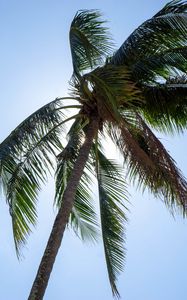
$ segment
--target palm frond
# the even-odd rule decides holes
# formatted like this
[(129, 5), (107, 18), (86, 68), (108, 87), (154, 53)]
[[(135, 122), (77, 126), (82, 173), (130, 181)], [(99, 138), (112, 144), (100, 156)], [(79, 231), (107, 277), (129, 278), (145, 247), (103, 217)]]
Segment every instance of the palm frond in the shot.
[(105, 22), (101, 18), (101, 13), (97, 10), (79, 10), (75, 16), (71, 24), (70, 31), (70, 45), (72, 57), (74, 74), (79, 77), (81, 72), (94, 67), (102, 63), (104, 58), (111, 52), (111, 38), (108, 33), (108, 29), (104, 26)]
[(124, 120), (123, 124), (117, 131), (114, 127), (109, 130), (110, 135), (121, 151), (124, 157), (124, 162), (127, 167), (127, 173), (130, 179), (140, 187), (147, 188), (156, 196), (163, 198), (167, 206), (172, 212), (179, 211), (186, 215), (187, 191), (187, 182), (171, 157), (162, 144), (145, 123), (140, 115), (136, 114), (136, 121), (131, 124)]
[(152, 85), (148, 86), (148, 85), (144, 86), (143, 92), (145, 101), (145, 105), (142, 105), (142, 110), (146, 119), (155, 129), (168, 133), (180, 132), (184, 130), (187, 126), (187, 84), (186, 77), (178, 76), (167, 80), (167, 82), (163, 84)]
[[(135, 30), (116, 52), (112, 58), (111, 61), (112, 64), (122, 65), (126, 65), (133, 70), (135, 67), (135, 78), (141, 80), (142, 80), (143, 68), (143, 64), (148, 65), (151, 60), (154, 65), (154, 61), (150, 59), (155, 55), (159, 56), (161, 61), (161, 57), (165, 51), (169, 51), (171, 56), (175, 49), (186, 47), (187, 27), (187, 12), (186, 14), (187, 7), (186, 2), (180, 1), (172, 1), (163, 9), (157, 14), (153, 17), (145, 22)], [(138, 69), (140, 73), (138, 75)]]
[(12, 223), (16, 249), (19, 257), (21, 247), (26, 241), (31, 230), (30, 226), (35, 225), (37, 216), (36, 209), (36, 199), (42, 183), (46, 181), (47, 177), (47, 172), (50, 171), (54, 164), (57, 152), (61, 151), (63, 147), (60, 139), (62, 131), (64, 131), (64, 124), (68, 119), (63, 120), (64, 117), (62, 104), (60, 100), (56, 98), (56, 100), (46, 105), (34, 113), (19, 125), (0, 145), (0, 172), (1, 184), (10, 209), (10, 213), (12, 217)]
[(13, 171), (7, 185), (7, 191), (6, 195), (9, 206), (9, 211), (12, 218), (12, 225), (15, 244), (16, 250), (18, 257), (20, 256), (21, 250), (22, 245), (26, 243), (27, 238), (31, 231), (31, 224), (33, 227), (36, 223), (37, 216), (36, 207), (36, 201), (38, 193), (40, 187), (38, 183), (35, 179), (30, 170), (25, 167), (19, 168), (19, 165), (15, 165)]
[[(61, 124), (65, 118), (63, 111), (68, 107), (62, 105), (62, 100), (68, 98), (62, 98), (60, 99), (56, 99), (41, 108), (32, 114), (27, 118), (19, 125), (11, 133), (0, 145), (0, 161), (2, 166), (4, 161), (6, 160), (8, 161), (9, 156), (14, 157), (17, 162), (21, 162), (25, 155), (29, 153), (38, 143), (40, 143), (43, 138), (45, 139), (47, 135), (49, 135), (48, 140), (52, 139), (51, 132), (56, 130)], [(60, 143), (56, 142), (55, 144), (55, 137), (54, 139), (54, 146), (60, 147)], [(61, 128), (61, 131), (64, 131), (64, 128)], [(51, 140), (51, 145), (53, 144)], [(71, 106), (72, 108), (75, 106)]]
[(164, 15), (172, 13), (181, 13), (185, 12), (187, 8), (187, 4), (186, 1), (177, 0), (173, 0), (171, 1), (164, 6), (158, 13), (156, 13), (154, 17), (158, 17)]
[(177, 75), (183, 73), (181, 72), (186, 73), (187, 69), (187, 47), (185, 46), (173, 48), (168, 50), (168, 49), (158, 53), (142, 58), (134, 64), (133, 64), (132, 68), (132, 72), (135, 79), (139, 82), (155, 82), (160, 81), (165, 79), (169, 79), (167, 78), (172, 75)]
[(184, 215), (186, 215), (187, 209), (187, 182), (181, 172), (177, 167), (174, 160), (171, 157), (162, 144), (157, 138), (144, 121), (140, 115), (137, 115), (137, 118), (142, 129), (142, 133), (144, 134), (144, 140), (148, 147), (149, 155), (156, 166), (156, 171), (153, 178), (156, 180), (156, 185), (154, 188), (157, 194), (161, 194), (164, 198), (164, 200), (169, 209), (173, 211), (177, 210), (182, 211)]
[(113, 295), (119, 298), (119, 293), (117, 289), (116, 283), (118, 275), (123, 269), (124, 261), (125, 257), (124, 240), (125, 236), (124, 231), (124, 222), (127, 220), (124, 211), (125, 206), (123, 202), (127, 199), (126, 184), (124, 181), (121, 168), (119, 166), (116, 162), (112, 160), (108, 160), (102, 152), (96, 147), (93, 152), (94, 159), (96, 166), (96, 171), (98, 183), (100, 210), (101, 221), (102, 235), (103, 241), (108, 274)]
[(74, 205), (70, 218), (70, 222), (72, 227), (77, 235), (80, 236), (83, 241), (89, 240), (93, 241), (97, 241), (98, 235), (98, 226), (97, 215), (95, 211), (95, 207), (93, 205), (93, 197), (91, 189), (92, 182), (90, 177), (86, 171), (87, 170), (85, 170), (82, 177), (80, 182), (76, 193)]

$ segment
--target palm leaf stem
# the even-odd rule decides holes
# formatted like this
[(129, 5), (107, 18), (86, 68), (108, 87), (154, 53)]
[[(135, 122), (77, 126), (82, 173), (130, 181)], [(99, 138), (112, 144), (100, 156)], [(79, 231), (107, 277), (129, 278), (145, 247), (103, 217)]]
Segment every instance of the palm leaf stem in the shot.
[(80, 109), (78, 108), (82, 108), (82, 105), (68, 105), (66, 106), (62, 106), (55, 109), (55, 111), (57, 111), (63, 109), (75, 108)]

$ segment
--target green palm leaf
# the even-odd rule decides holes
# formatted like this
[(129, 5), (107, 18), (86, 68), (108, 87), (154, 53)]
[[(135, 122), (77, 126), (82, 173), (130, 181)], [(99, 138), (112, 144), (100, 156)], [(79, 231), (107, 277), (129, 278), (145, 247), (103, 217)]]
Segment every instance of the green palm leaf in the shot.
[(163, 84), (149, 85), (151, 86), (146, 85), (143, 92), (145, 100), (145, 104), (143, 104), (142, 109), (144, 116), (149, 123), (156, 129), (162, 131), (166, 133), (172, 133), (182, 131), (187, 127), (187, 87), (186, 78), (178, 76), (167, 80), (167, 82)]
[(12, 217), (12, 223), (17, 254), (19, 255), (21, 247), (26, 241), (28, 236), (31, 231), (31, 225), (35, 225), (37, 216), (36, 209), (36, 199), (42, 183), (46, 181), (47, 177), (47, 171), (50, 172), (54, 165), (56, 154), (63, 149), (60, 139), (62, 132), (64, 129), (64, 124), (68, 119), (63, 120), (65, 116), (62, 111), (66, 108), (62, 106), (61, 100), (57, 99), (35, 112), (19, 125), (0, 145), (0, 175), (2, 187), (10, 209), (10, 213)]
[(171, 1), (164, 6), (159, 12), (155, 14), (155, 17), (157, 17), (171, 13), (182, 13), (186, 11), (187, 7), (186, 1), (177, 0), (173, 0)]
[(183, 72), (186, 73), (187, 69), (187, 64), (186, 60), (187, 56), (187, 50), (186, 46), (182, 46), (184, 47), (177, 47), (173, 49), (166, 50), (149, 56), (150, 57), (145, 57), (141, 59), (132, 66), (132, 72), (136, 80), (143, 82), (152, 82), (157, 82), (166, 79), (170, 76), (173, 75), (177, 75)]
[(74, 74), (79, 77), (81, 72), (94, 67), (102, 63), (104, 58), (111, 52), (111, 39), (107, 29), (104, 25), (105, 22), (101, 20), (101, 13), (97, 10), (79, 10), (75, 16), (71, 24), (70, 31), (70, 43), (73, 65)]
[[(181, 1), (171, 1), (168, 5), (157, 14), (153, 17), (145, 22), (135, 30), (116, 52), (111, 60), (112, 64), (123, 65), (127, 65), (133, 70), (136, 63), (135, 74), (135, 78), (141, 80), (144, 70), (143, 64), (147, 65), (150, 61), (150, 57), (154, 55), (159, 55), (160, 59), (164, 51), (170, 50), (172, 54), (173, 49), (180, 47), (186, 47), (187, 27), (187, 16), (186, 11), (187, 7), (186, 4)], [(139, 68), (139, 73), (138, 75), (137, 68)]]
[(125, 235), (124, 232), (124, 221), (127, 221), (124, 211), (125, 205), (123, 204), (124, 200), (127, 200), (126, 184), (123, 179), (122, 170), (116, 162), (112, 160), (108, 160), (105, 156), (100, 150), (95, 147), (95, 151), (93, 151), (94, 159), (96, 162), (96, 171), (98, 183), (98, 187), (100, 208), (101, 225), (103, 242), (104, 246), (105, 256), (109, 278), (112, 290), (114, 296), (119, 297), (119, 293), (117, 289), (116, 283), (118, 275), (123, 269), (125, 255), (124, 242)]

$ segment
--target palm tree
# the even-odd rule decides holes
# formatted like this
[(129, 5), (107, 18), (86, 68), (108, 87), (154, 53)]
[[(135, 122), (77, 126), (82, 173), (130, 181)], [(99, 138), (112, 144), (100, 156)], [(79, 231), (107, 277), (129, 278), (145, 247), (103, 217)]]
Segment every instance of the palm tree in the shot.
[[(126, 204), (128, 200), (127, 184), (123, 174), (141, 188), (147, 188), (157, 197), (161, 197), (171, 212), (180, 211), (185, 217), (187, 204), (187, 182), (166, 150), (152, 129), (162, 132), (173, 133), (185, 130), (187, 123), (187, 75), (187, 48), (186, 44), (187, 32), (187, 1), (174, 0), (167, 4), (164, 8), (134, 31), (113, 55), (111, 38), (99, 12), (95, 10), (82, 10), (75, 15), (70, 28), (70, 44), (73, 66), (73, 73), (70, 83), (71, 92), (69, 97), (58, 98), (36, 111), (20, 124), (0, 145), (0, 170), (1, 182), (9, 207), (11, 217), (16, 249), (18, 256), (30, 233), (32, 225), (37, 223), (36, 202), (41, 186), (46, 180), (48, 172), (55, 170), (56, 193), (55, 200), (58, 212), (28, 300), (38, 300), (43, 298), (58, 250), (66, 227), (71, 226), (82, 239), (97, 239), (99, 226), (101, 230), (110, 284), (114, 296), (119, 296), (116, 284), (118, 274), (122, 271), (125, 254), (124, 245), (124, 227), (126, 220)], [(123, 157), (124, 169), (114, 161), (107, 158), (102, 147), (102, 143), (106, 136), (110, 138), (120, 151)], [(98, 223), (93, 198), (91, 194), (91, 183), (95, 177), (97, 181), (100, 207), (100, 227)], [(64, 136), (68, 137), (68, 141), (64, 147)], [(67, 133), (65, 126), (69, 121), (70, 125)], [(67, 109), (73, 112), (65, 115)]]

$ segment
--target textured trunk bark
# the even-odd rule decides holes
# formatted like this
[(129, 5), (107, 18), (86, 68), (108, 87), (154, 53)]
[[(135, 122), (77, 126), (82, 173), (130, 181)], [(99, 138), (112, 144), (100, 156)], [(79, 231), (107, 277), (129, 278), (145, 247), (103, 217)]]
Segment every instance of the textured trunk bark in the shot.
[(54, 262), (60, 246), (68, 219), (72, 209), (74, 201), (74, 197), (86, 162), (88, 157), (95, 134), (98, 128), (98, 120), (92, 120), (88, 128), (86, 135), (85, 140), (81, 148), (71, 176), (68, 182), (67, 187), (64, 193), (62, 201), (62, 205), (56, 217), (48, 242), (37, 273), (36, 277), (29, 295), (28, 300), (42, 300), (44, 296), (45, 291), (47, 287), (49, 278), (53, 267)]

